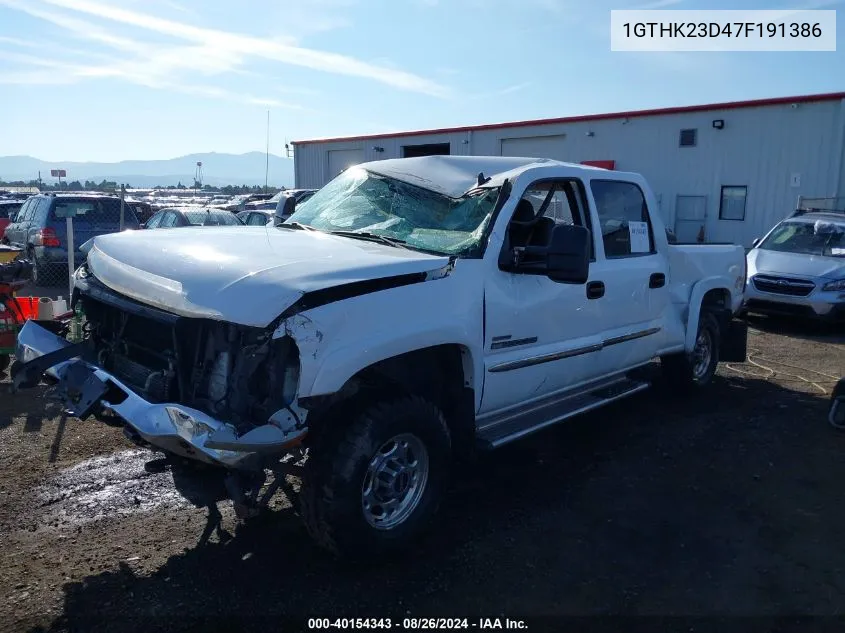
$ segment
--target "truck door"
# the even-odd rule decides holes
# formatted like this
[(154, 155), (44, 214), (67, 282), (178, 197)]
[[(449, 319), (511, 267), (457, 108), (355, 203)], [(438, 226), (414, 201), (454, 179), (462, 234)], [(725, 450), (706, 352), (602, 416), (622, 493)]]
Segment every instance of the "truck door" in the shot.
[(593, 302), (599, 307), (605, 330), (602, 352), (595, 358), (603, 374), (635, 366), (650, 360), (661, 347), (665, 336), (664, 321), (670, 303), (669, 288), (669, 268), (667, 256), (658, 246), (643, 188), (638, 183), (598, 178), (590, 181), (589, 191), (600, 238), (596, 263), (592, 266), (591, 277), (601, 284), (602, 295)]
[[(577, 386), (594, 375), (595, 357), (600, 350), (603, 327), (601, 304), (588, 298), (585, 284), (556, 283), (543, 274), (514, 272), (504, 269), (500, 259), (492, 258), (485, 284), (485, 381), (480, 413), (490, 413), (517, 403), (523, 405), (558, 391)], [(513, 246), (546, 245), (556, 222), (590, 226), (584, 183), (577, 179), (540, 180), (527, 187), (517, 203), (499, 257), (511, 256)]]

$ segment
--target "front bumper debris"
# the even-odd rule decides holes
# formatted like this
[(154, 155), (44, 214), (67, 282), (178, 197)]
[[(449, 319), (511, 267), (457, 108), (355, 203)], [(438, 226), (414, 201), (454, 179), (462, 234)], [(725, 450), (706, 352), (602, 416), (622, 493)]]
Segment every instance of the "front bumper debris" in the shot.
[(214, 418), (203, 412), (178, 403), (152, 403), (139, 396), (117, 378), (83, 358), (83, 346), (72, 344), (29, 320), (19, 332), (16, 353), (19, 364), (14, 373), (14, 388), (33, 387), (44, 372), (57, 381), (57, 397), (73, 415), (83, 419), (100, 411), (112, 412), (123, 420), (132, 433), (154, 447), (180, 456), (230, 468), (250, 470), (260, 467), (263, 455), (280, 454), (299, 443), (305, 433), (292, 416), (279, 412), (272, 417), (273, 423), (257, 427), (238, 437), (234, 426)]

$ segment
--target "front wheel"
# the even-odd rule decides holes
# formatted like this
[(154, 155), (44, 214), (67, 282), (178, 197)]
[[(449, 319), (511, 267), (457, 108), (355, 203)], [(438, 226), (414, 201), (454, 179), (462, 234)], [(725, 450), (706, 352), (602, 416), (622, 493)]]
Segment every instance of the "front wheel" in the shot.
[(716, 318), (711, 312), (702, 311), (699, 321), (695, 345), (691, 353), (677, 354), (661, 358), (661, 364), (664, 376), (671, 385), (676, 388), (686, 389), (703, 387), (709, 384), (715, 374), (719, 360), (719, 351), (721, 338), (719, 324)]
[[(405, 548), (423, 532), (436, 512), (447, 481), (451, 450), (449, 433), (441, 411), (430, 402), (415, 396), (369, 405), (345, 428), (331, 429), (310, 453), (300, 495), (303, 519), (310, 534), (321, 546), (347, 559), (374, 560)], [(343, 424), (344, 420), (337, 419), (327, 422), (336, 425)]]

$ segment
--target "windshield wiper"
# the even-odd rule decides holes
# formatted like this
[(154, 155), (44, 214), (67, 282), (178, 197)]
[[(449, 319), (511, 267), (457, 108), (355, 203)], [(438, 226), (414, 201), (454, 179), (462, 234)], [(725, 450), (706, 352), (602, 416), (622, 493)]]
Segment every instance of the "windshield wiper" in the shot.
[(276, 228), (289, 228), (295, 230), (315, 231), (319, 232), (319, 230), (314, 227), (296, 222), (283, 222), (283, 223), (276, 225), (275, 224)]
[(369, 241), (373, 241), (400, 248), (404, 248), (411, 249), (407, 242), (398, 238), (387, 237), (382, 235), (367, 232), (345, 231), (329, 231), (330, 234), (353, 238), (361, 239)]

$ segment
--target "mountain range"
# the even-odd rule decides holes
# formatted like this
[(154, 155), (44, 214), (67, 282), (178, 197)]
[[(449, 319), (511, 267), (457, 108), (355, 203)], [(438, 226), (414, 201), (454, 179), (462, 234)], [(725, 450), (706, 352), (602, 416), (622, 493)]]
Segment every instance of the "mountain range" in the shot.
[[(266, 154), (259, 152), (236, 154), (211, 152), (193, 154), (165, 160), (128, 160), (111, 163), (57, 161), (45, 161), (28, 156), (10, 156), (0, 157), (0, 181), (8, 182), (38, 180), (39, 172), (44, 183), (53, 183), (57, 180), (50, 176), (50, 169), (65, 169), (67, 182), (92, 180), (98, 183), (105, 180), (121, 183), (137, 188), (183, 184), (192, 187), (198, 161), (202, 163), (202, 183), (214, 186), (235, 185), (263, 185), (265, 181)], [(268, 185), (294, 187), (294, 175), (293, 160), (281, 156), (269, 154)]]

